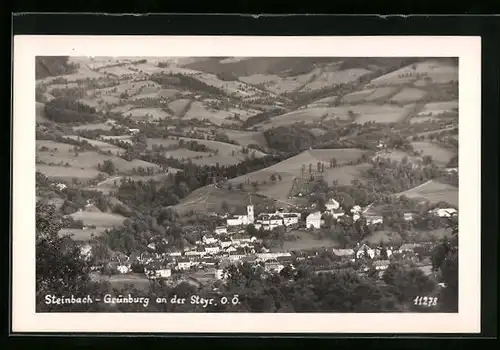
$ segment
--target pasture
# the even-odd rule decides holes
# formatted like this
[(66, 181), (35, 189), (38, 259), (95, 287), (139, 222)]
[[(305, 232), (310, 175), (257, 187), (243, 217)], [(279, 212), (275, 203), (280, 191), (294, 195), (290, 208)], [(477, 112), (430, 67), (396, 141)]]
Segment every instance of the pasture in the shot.
[(370, 72), (369, 70), (360, 68), (356, 68), (354, 69), (350, 69), (338, 71), (322, 71), (311, 73), (312, 75), (311, 81), (305, 84), (300, 91), (302, 92), (319, 90), (340, 84), (344, 84), (352, 82), (356, 80), (360, 77)]
[(180, 203), (172, 207), (175, 210), (182, 215), (190, 211), (207, 214), (213, 212), (217, 212), (221, 211), (222, 203), (227, 203), (231, 211), (238, 207), (242, 208), (251, 203), (256, 206), (271, 206), (274, 204), (274, 200), (258, 195), (241, 191), (235, 189), (231, 190), (223, 189), (210, 185), (198, 189), (189, 194), (186, 198), (182, 199)]
[(376, 87), (378, 88), (365, 89), (360, 91), (356, 91), (346, 95), (342, 98), (344, 103), (356, 103), (364, 101), (368, 101), (368, 102), (376, 100), (383, 99), (395, 93), (397, 89), (396, 87)]
[(226, 135), (232, 140), (236, 141), (240, 145), (245, 147), (251, 144), (256, 144), (264, 148), (268, 147), (267, 142), (262, 132), (251, 131), (235, 130), (223, 130)]
[(91, 124), (87, 124), (76, 126), (74, 126), (73, 129), (74, 131), (87, 130), (102, 130), (106, 131), (111, 130), (112, 127), (111, 126), (104, 123), (89, 123)]
[(118, 214), (101, 212), (92, 212), (82, 211), (80, 212), (76, 212), (69, 215), (75, 220), (81, 220), (86, 226), (94, 225), (101, 228), (110, 228), (121, 225), (125, 219), (125, 217)]
[(169, 109), (173, 111), (174, 112), (176, 116), (178, 116), (183, 112), (185, 111), (187, 106), (189, 105), (190, 101), (189, 99), (177, 99), (179, 100), (175, 100), (169, 103), (168, 104)]
[(106, 229), (106, 227), (97, 227), (94, 229), (77, 229), (65, 228), (61, 229), (58, 233), (60, 237), (69, 235), (74, 241), (76, 241), (83, 242), (88, 241), (93, 237), (97, 237), (102, 235)]
[(448, 101), (446, 102), (435, 102), (426, 104), (423, 109), (419, 114), (419, 116), (431, 116), (458, 111), (458, 101)]
[(352, 106), (351, 109), (356, 115), (355, 122), (361, 124), (369, 122), (384, 123), (395, 123), (404, 120), (414, 107), (413, 103), (402, 107), (391, 105), (376, 105), (366, 104), (364, 105), (360, 105)]
[(287, 232), (284, 236), (292, 236), (297, 237), (297, 240), (285, 240), (284, 243), (283, 248), (277, 247), (270, 250), (274, 251), (278, 251), (282, 250), (287, 251), (296, 251), (312, 249), (321, 248), (334, 248), (338, 246), (338, 243), (333, 240), (327, 239), (317, 239), (314, 235), (309, 232), (305, 230), (292, 230), (294, 231)]
[(385, 150), (377, 152), (372, 158), (373, 159), (380, 157), (384, 159), (385, 159), (389, 158), (391, 161), (402, 162), (405, 157), (406, 157), (409, 163), (417, 164), (422, 162), (422, 157), (420, 157), (412, 156), (405, 152), (397, 149), (392, 149), (390, 150)]
[(122, 113), (123, 116), (138, 121), (148, 121), (159, 120), (171, 117), (169, 113), (159, 108), (135, 108)]
[(422, 156), (431, 156), (433, 160), (437, 165), (442, 166), (446, 166), (446, 165), (455, 154), (456, 156), (457, 152), (450, 148), (445, 148), (435, 143), (427, 141), (420, 141), (418, 142), (411, 142), (414, 149), (422, 153)]
[(399, 92), (391, 98), (391, 102), (392, 101), (399, 103), (406, 103), (418, 101), (422, 99), (426, 94), (426, 92), (422, 90), (414, 88), (405, 87)]
[[(318, 162), (325, 164), (325, 179), (330, 184), (334, 179), (344, 184), (350, 184), (352, 179), (360, 179), (362, 170), (366, 167), (366, 164), (355, 165), (351, 166), (346, 164), (361, 157), (366, 151), (355, 149), (326, 149), (324, 150), (309, 150), (269, 167), (234, 178), (228, 181), (234, 185), (249, 182), (258, 182), (258, 193), (278, 200), (287, 201), (289, 192), (291, 188), (294, 178), (300, 177), (302, 165), (305, 165), (307, 171), (310, 163), (315, 171)], [(329, 163), (332, 158), (336, 159), (338, 164), (338, 168), (329, 168)], [(272, 174), (281, 176), (281, 181), (271, 181)]]
[(407, 66), (377, 78), (373, 79), (370, 83), (374, 85), (400, 85), (416, 81), (425, 81), (425, 77), (435, 83), (447, 83), (451, 81), (458, 81), (458, 65), (453, 63), (446, 60), (430, 60)]
[(139, 291), (148, 292), (150, 287), (150, 282), (147, 277), (143, 274), (135, 274), (131, 273), (127, 274), (122, 274), (110, 276), (94, 273), (90, 277), (95, 281), (108, 282), (113, 288), (120, 289), (126, 288), (131, 285)]
[(68, 139), (75, 140), (85, 141), (104, 152), (110, 152), (114, 155), (120, 155), (124, 153), (125, 149), (122, 148), (106, 142), (90, 139), (82, 137), (75, 135), (71, 135), (67, 136), (63, 136)]
[(413, 198), (418, 200), (427, 201), (431, 203), (437, 203), (443, 201), (452, 205), (458, 207), (459, 201), (459, 195), (458, 188), (450, 185), (438, 182), (438, 181), (431, 180), (412, 189), (402, 192), (396, 194), (393, 196), (399, 197), (404, 195), (409, 198)]

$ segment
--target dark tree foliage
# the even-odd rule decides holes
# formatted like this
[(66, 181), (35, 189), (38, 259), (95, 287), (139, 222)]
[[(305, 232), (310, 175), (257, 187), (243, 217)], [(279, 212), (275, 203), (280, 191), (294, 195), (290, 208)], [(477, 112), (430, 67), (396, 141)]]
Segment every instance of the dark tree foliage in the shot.
[(45, 104), (45, 115), (47, 118), (57, 122), (65, 123), (80, 122), (91, 122), (97, 119), (98, 117), (94, 108), (91, 107), (74, 100), (64, 99), (57, 99), (57, 98), (50, 101)]
[(46, 77), (64, 75), (73, 73), (78, 67), (78, 65), (68, 62), (69, 56), (37, 56), (35, 59), (36, 64), (35, 71), (36, 75), (36, 79), (41, 79)]

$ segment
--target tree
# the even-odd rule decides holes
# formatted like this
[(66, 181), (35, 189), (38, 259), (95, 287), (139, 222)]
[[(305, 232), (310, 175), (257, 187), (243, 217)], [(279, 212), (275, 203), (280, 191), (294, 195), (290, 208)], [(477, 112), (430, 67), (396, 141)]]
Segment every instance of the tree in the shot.
[(65, 304), (53, 306), (46, 304), (46, 296), (69, 296), (82, 297), (95, 294), (97, 285), (91, 282), (88, 275), (89, 267), (87, 263), (81, 256), (81, 248), (69, 237), (59, 237), (59, 231), (62, 227), (60, 217), (55, 213), (55, 206), (44, 204), (40, 200), (36, 205), (36, 312), (53, 311), (90, 311), (93, 304)]
[(276, 176), (273, 172), (273, 174), (271, 174), (270, 179), (271, 181), (275, 182), (276, 180)]
[(385, 260), (389, 258), (388, 257), (387, 249), (384, 247), (383, 246), (380, 252), (380, 257)]
[(337, 166), (337, 162), (336, 158), (332, 158), (330, 162), (332, 168), (338, 167)]
[(106, 160), (101, 164), (103, 165), (99, 164), (99, 170), (101, 171), (110, 174), (108, 175), (113, 175), (116, 173), (116, 169), (114, 163), (113, 164), (112, 160)]
[(229, 211), (229, 206), (227, 202), (228, 201), (223, 200), (225, 201), (222, 201), (221, 206), (221, 210), (226, 213)]

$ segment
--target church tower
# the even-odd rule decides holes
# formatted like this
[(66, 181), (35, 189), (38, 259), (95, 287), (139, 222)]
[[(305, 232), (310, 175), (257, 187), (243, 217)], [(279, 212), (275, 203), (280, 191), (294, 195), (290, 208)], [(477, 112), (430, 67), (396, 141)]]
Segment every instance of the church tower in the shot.
[(253, 205), (248, 205), (247, 208), (247, 212), (248, 222), (249, 224), (253, 224), (254, 222), (254, 209)]

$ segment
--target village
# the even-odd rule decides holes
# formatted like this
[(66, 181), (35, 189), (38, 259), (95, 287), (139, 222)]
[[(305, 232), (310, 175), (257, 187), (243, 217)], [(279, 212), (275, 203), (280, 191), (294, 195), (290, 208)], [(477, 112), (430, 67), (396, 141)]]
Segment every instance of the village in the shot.
[[(312, 260), (320, 255), (327, 254), (334, 257), (335, 263), (327, 265), (321, 264), (314, 264), (315, 273), (333, 271), (337, 269), (352, 268), (359, 274), (365, 274), (374, 270), (380, 279), (391, 262), (397, 261), (415, 265), (427, 275), (432, 274), (430, 256), (435, 243), (431, 242), (405, 243), (399, 246), (387, 246), (375, 245), (359, 242), (354, 246), (342, 249), (325, 247), (312, 249), (290, 251), (270, 249), (262, 239), (248, 235), (248, 226), (252, 225), (257, 230), (270, 231), (279, 227), (289, 230), (300, 230), (311, 231), (319, 229), (322, 225), (326, 216), (330, 216), (335, 220), (341, 220), (349, 217), (354, 222), (363, 217), (367, 225), (379, 225), (383, 223), (383, 216), (371, 214), (371, 205), (364, 208), (355, 205), (349, 213), (344, 212), (339, 203), (333, 197), (325, 205), (326, 211), (315, 211), (306, 216), (305, 222), (299, 212), (288, 212), (281, 208), (273, 213), (255, 213), (253, 204), (246, 207), (247, 215), (222, 216), (227, 224), (216, 227), (213, 231), (202, 231), (202, 239), (197, 241), (194, 247), (160, 253), (156, 251), (156, 243), (151, 243), (148, 247), (148, 251), (128, 256), (124, 254), (118, 254), (111, 258), (107, 265), (112, 270), (111, 274), (122, 276), (142, 274), (144, 278), (151, 280), (159, 279), (171, 282), (175, 279), (187, 279), (199, 285), (212, 283), (216, 281), (224, 282), (227, 278), (227, 266), (247, 263), (255, 267), (260, 265), (268, 274), (279, 273), (286, 268), (293, 272), (298, 264)], [(430, 213), (437, 217), (448, 218), (459, 214), (455, 208), (435, 208)], [(89, 245), (82, 247), (82, 254), (90, 259), (92, 251)], [(413, 220), (413, 213), (405, 213), (403, 218), (407, 221)], [(103, 271), (103, 264), (92, 268), (93, 272)]]

